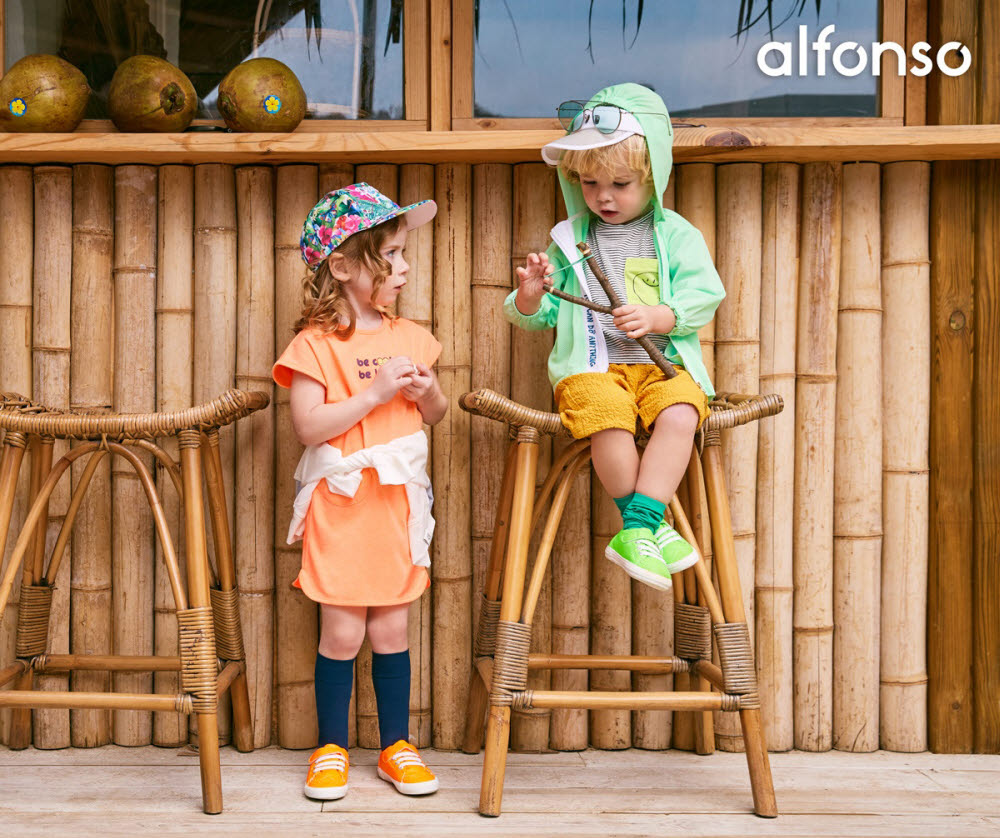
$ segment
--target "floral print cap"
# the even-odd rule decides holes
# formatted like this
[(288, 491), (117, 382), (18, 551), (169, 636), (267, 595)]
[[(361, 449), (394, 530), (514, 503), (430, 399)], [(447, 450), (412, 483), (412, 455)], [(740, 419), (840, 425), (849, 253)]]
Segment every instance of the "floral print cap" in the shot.
[(430, 221), (436, 215), (437, 205), (433, 200), (423, 200), (403, 208), (368, 184), (363, 182), (329, 192), (310, 211), (304, 224), (300, 244), (303, 259), (311, 271), (315, 271), (326, 258), (352, 234), (368, 229), (403, 214), (407, 214), (406, 229), (413, 229)]

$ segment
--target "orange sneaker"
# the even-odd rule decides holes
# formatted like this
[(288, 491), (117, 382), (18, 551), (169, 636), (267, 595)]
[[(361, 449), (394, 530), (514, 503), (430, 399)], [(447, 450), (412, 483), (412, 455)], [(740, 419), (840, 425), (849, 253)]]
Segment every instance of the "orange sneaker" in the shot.
[(336, 744), (329, 744), (316, 749), (310, 757), (308, 774), (304, 787), (304, 794), (311, 799), (322, 800), (332, 800), (342, 798), (348, 792), (348, 752)]
[(420, 795), (435, 792), (439, 787), (439, 781), (426, 765), (416, 749), (404, 740), (399, 740), (381, 752), (377, 769), (378, 777), (392, 783), (399, 792), (408, 795)]

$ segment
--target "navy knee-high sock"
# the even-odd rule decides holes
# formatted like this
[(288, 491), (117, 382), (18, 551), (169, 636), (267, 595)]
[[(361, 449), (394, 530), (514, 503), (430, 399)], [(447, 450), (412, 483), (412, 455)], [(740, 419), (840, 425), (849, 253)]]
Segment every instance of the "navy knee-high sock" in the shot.
[(405, 650), (399, 653), (383, 654), (372, 652), (372, 678), (377, 706), (381, 748), (385, 749), (399, 740), (408, 740), (408, 721), (411, 668), (409, 652)]
[(348, 719), (354, 668), (354, 659), (344, 660), (328, 658), (317, 652), (315, 668), (315, 692), (319, 733), (319, 746), (334, 744), (346, 749), (348, 745)]

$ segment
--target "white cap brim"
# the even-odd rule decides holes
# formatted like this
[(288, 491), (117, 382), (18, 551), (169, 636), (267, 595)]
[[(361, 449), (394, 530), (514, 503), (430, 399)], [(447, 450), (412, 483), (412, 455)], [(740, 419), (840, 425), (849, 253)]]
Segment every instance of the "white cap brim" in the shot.
[(633, 135), (644, 135), (641, 125), (634, 115), (628, 112), (622, 112), (620, 126), (612, 133), (604, 133), (591, 125), (567, 134), (563, 137), (542, 147), (541, 154), (544, 161), (551, 166), (558, 165), (562, 152), (567, 150), (578, 151), (616, 144)]

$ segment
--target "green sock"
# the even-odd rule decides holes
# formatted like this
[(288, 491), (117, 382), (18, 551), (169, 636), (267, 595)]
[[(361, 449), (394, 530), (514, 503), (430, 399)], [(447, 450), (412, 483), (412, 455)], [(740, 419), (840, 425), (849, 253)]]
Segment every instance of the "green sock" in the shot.
[(666, 506), (663, 502), (657, 500), (636, 492), (623, 515), (624, 528), (644, 527), (653, 531), (657, 529), (663, 518)]
[(635, 496), (634, 491), (625, 496), (618, 498), (613, 498), (613, 500), (623, 518), (624, 518), (626, 509), (629, 505)]

